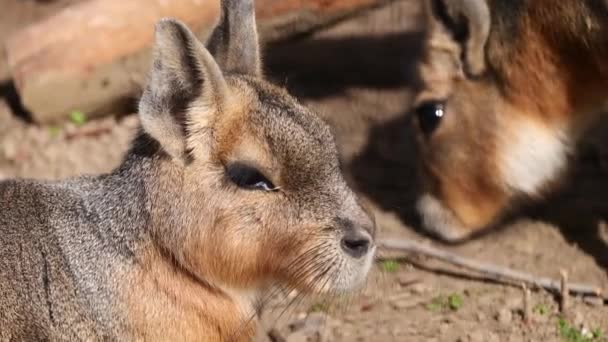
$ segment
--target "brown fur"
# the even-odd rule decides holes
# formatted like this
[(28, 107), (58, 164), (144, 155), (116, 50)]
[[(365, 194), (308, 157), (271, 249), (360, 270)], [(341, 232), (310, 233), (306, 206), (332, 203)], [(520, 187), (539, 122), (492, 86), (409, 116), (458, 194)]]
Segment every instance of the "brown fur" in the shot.
[[(418, 130), (422, 117), (419, 113), (414, 121), (418, 138), (426, 193), (443, 207), (441, 216), (450, 217), (447, 221), (434, 216), (426, 203), (418, 207), (428, 230), (447, 240), (461, 240), (493, 224), (523, 196), (539, 197), (554, 184), (562, 170), (561, 160), (566, 158), (571, 146), (602, 109), (608, 80), (608, 9), (604, 3), (592, 0), (583, 1), (505, 0), (426, 0), (427, 31), (424, 55), (420, 68), (421, 87), (415, 104), (417, 108), (429, 101), (445, 101), (445, 114), (431, 134)], [(483, 56), (483, 61), (472, 61), (484, 67), (472, 68), (467, 56)], [(536, 147), (534, 136), (523, 137), (528, 131), (543, 134)], [(524, 138), (529, 139), (528, 151), (517, 143)], [(480, 30), (488, 21), (490, 28), (488, 32)]]
[(175, 340), (194, 341), (198, 340), (215, 341), (228, 340), (233, 336), (235, 341), (248, 341), (254, 333), (255, 321), (246, 323), (246, 317), (252, 314), (251, 308), (238, 306), (245, 304), (236, 302), (222, 291), (201, 282), (186, 272), (181, 271), (164, 256), (151, 252), (143, 262), (142, 269), (132, 276), (132, 288), (124, 292), (126, 298), (120, 298), (128, 304), (129, 318), (133, 323), (133, 338), (150, 341)]

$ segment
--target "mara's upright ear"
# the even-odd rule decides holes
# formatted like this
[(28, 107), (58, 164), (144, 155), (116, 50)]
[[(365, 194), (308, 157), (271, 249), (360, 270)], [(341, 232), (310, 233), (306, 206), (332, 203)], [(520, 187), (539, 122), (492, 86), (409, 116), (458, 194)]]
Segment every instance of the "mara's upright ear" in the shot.
[(485, 47), (490, 32), (491, 16), (486, 0), (427, 0), (427, 4), (426, 9), (428, 16), (431, 34), (447, 34), (460, 46), (462, 54), (461, 56), (465, 73), (471, 76), (478, 76), (484, 72), (486, 68), (485, 53)]
[(257, 76), (261, 74), (261, 64), (257, 29), (256, 24), (254, 2), (253, 0), (221, 0), (221, 17), (220, 22), (212, 34), (208, 42), (207, 47), (221, 67), (223, 71), (241, 74)]
[(155, 31), (155, 44), (153, 50), (153, 61), (146, 86), (139, 104), (139, 115), (144, 130), (159, 142), (164, 150), (176, 160), (186, 160), (186, 145), (188, 130), (188, 123), (193, 121), (210, 120), (202, 117), (191, 118), (188, 109), (192, 102), (204, 103), (206, 107), (196, 111), (197, 116), (213, 115), (226, 99), (228, 95), (228, 89), (225, 80), (219, 67), (209, 52), (189, 29), (179, 21), (172, 19), (163, 19), (157, 23)]

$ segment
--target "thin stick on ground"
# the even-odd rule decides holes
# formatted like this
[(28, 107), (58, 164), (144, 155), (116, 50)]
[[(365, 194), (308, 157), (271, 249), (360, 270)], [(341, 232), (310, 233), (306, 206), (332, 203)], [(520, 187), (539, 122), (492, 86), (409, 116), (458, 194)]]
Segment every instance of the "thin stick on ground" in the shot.
[[(470, 258), (463, 257), (447, 251), (439, 249), (413, 241), (390, 239), (383, 239), (378, 242), (379, 247), (387, 249), (413, 253), (430, 257), (473, 271), (478, 272), (491, 279), (498, 281), (507, 281), (517, 283), (525, 283), (529, 285), (545, 289), (556, 293), (560, 293), (562, 287), (559, 280), (537, 276), (494, 264), (481, 262)], [(603, 293), (600, 287), (592, 285), (576, 283), (568, 283), (567, 287), (571, 293), (592, 296), (596, 296), (602, 298)]]
[(568, 308), (569, 288), (568, 279), (568, 275), (566, 271), (561, 269), (560, 274), (560, 312), (565, 315)]
[(523, 316), (524, 322), (529, 322), (530, 320), (531, 315), (530, 302), (530, 290), (527, 288), (526, 283), (521, 283), (521, 286), (523, 294)]

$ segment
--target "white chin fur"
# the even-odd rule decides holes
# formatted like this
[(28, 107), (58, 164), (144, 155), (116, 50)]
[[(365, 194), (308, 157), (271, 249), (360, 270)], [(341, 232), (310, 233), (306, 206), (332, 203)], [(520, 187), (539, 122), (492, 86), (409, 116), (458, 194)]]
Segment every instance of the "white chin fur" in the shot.
[(538, 195), (544, 185), (557, 178), (566, 165), (569, 151), (567, 135), (561, 130), (554, 130), (529, 120), (521, 119), (514, 122), (509, 122), (509, 129), (504, 136), (498, 147), (498, 166), (503, 180), (509, 190), (526, 194), (532, 196)]
[(338, 294), (352, 291), (362, 287), (365, 283), (370, 270), (373, 264), (376, 248), (375, 246), (372, 246), (366, 255), (358, 259), (352, 258), (341, 251), (340, 256), (341, 260), (337, 265), (339, 272), (331, 284), (321, 289), (321, 292)]
[(446, 208), (433, 196), (429, 194), (424, 194), (417, 201), (416, 207), (422, 219), (422, 224), (425, 229), (431, 233), (446, 241), (455, 242), (460, 241), (466, 238), (470, 235), (470, 230), (466, 229), (450, 210)]

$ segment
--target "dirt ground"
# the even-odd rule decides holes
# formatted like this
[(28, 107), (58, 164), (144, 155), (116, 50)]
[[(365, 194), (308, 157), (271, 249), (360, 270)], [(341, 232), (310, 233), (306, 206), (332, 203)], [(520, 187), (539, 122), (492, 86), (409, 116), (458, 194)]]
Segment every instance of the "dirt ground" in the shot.
[[(473, 241), (453, 246), (443, 245), (419, 233), (413, 206), (415, 195), (415, 155), (408, 132), (407, 111), (415, 78), (414, 67), (420, 48), (419, 1), (403, 0), (328, 28), (305, 39), (267, 47), (265, 57), (267, 74), (321, 114), (333, 128), (349, 178), (358, 191), (374, 203), (381, 237), (396, 237), (428, 243), (462, 255), (547, 277), (559, 278), (559, 270), (566, 270), (571, 281), (589, 283), (608, 289), (608, 225), (601, 220), (608, 217), (608, 184), (601, 150), (602, 134), (591, 134), (573, 161), (572, 171), (563, 188), (541, 203), (530, 204), (504, 223), (501, 228)], [(588, 341), (581, 335), (603, 332), (597, 341), (608, 341), (608, 304), (588, 298), (573, 297), (561, 325), (556, 298), (546, 291), (533, 291), (529, 299), (530, 318), (523, 320), (523, 291), (517, 286), (502, 285), (432, 260), (415, 256), (380, 253), (383, 258), (396, 258), (378, 262), (365, 289), (356, 295), (331, 301), (316, 299), (302, 301), (290, 294), (268, 302), (262, 313), (263, 341), (384, 341)], [(55, 127), (32, 125), (0, 108), (0, 178), (23, 177), (54, 179), (108, 171), (117, 166), (137, 125), (137, 116), (123, 115), (89, 122), (80, 127), (72, 123)], [(12, 15), (31, 6), (47, 6), (44, 1), (1, 1), (0, 5), (13, 4)], [(0, 37), (9, 27), (0, 24)], [(0, 22), (7, 13), (2, 7)]]

